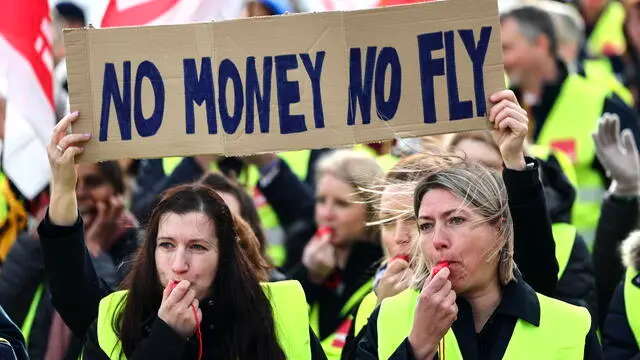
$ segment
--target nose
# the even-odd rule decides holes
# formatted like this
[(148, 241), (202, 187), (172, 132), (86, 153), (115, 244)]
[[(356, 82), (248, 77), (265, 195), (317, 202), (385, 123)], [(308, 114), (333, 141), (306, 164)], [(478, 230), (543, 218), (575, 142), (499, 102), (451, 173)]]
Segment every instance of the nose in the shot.
[(172, 271), (177, 274), (181, 274), (187, 272), (189, 268), (189, 264), (187, 256), (184, 250), (178, 249), (174, 254), (172, 261), (171, 268)]
[(403, 220), (397, 222), (395, 228), (393, 240), (395, 244), (401, 245), (410, 243), (412, 239), (412, 234), (414, 227), (407, 221), (401, 221)]
[(449, 249), (451, 244), (446, 229), (439, 224), (435, 224), (433, 236), (433, 245), (436, 250), (440, 251), (444, 250)]
[(316, 214), (319, 221), (317, 222), (325, 225), (331, 223), (335, 219), (335, 215), (334, 206), (328, 201), (317, 205), (316, 210)]

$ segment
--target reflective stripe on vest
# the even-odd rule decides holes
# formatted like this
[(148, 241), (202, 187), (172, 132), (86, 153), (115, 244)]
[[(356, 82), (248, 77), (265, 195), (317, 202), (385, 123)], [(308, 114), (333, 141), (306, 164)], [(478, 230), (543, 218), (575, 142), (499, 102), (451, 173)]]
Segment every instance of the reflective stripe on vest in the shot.
[[(577, 191), (577, 198), (572, 211), (572, 221), (581, 235), (595, 229), (600, 213), (600, 207), (604, 194), (604, 190), (601, 175), (591, 167), (595, 159), (595, 145), (591, 135), (596, 130), (598, 121), (602, 112), (605, 100), (609, 94), (609, 90), (598, 86), (578, 75), (569, 75), (566, 79), (540, 133), (537, 143), (565, 152), (572, 160), (576, 171), (578, 184)], [(588, 243), (590, 239), (584, 238)]]
[[(623, 5), (616, 1), (609, 1), (606, 7), (595, 25), (593, 30), (588, 40), (588, 48), (591, 55), (621, 55), (626, 49), (626, 41), (624, 33), (624, 29), (625, 11)], [(613, 46), (614, 54), (606, 54), (605, 48)]]
[(361, 329), (365, 327), (371, 314), (375, 309), (377, 305), (378, 300), (376, 294), (372, 291), (363, 299), (358, 308), (355, 319), (354, 335), (357, 336)]
[(567, 267), (576, 237), (577, 229), (573, 225), (565, 223), (553, 223), (552, 228), (553, 236), (555, 244), (555, 253), (559, 268), (558, 279), (562, 277)]
[[(591, 326), (591, 318), (586, 308), (575, 306), (537, 293), (540, 306), (540, 326), (535, 326), (521, 319), (517, 321), (503, 358), (507, 360), (528, 359), (534, 354), (536, 359), (582, 359), (584, 355), (585, 339)], [(377, 321), (378, 347), (378, 359), (388, 359), (407, 337), (412, 329), (415, 309), (419, 294), (416, 290), (408, 289), (398, 295), (383, 300), (380, 309)], [(450, 328), (444, 337), (445, 345), (445, 356), (447, 360), (462, 360), (462, 355), (454, 333)]]
[(12, 360), (17, 359), (17, 357), (13, 348), (13, 347), (10, 342), (6, 339), (2, 337), (0, 337), (0, 358), (3, 360)]
[[(343, 320), (335, 332), (320, 340), (322, 346), (324, 351), (327, 356), (328, 360), (335, 360), (340, 359), (347, 335), (353, 322), (354, 317), (352, 312), (372, 290), (373, 288), (373, 279), (370, 279), (357, 290), (347, 301), (343, 306), (340, 312), (340, 316)], [(318, 337), (320, 337), (319, 324), (319, 304), (316, 303), (311, 306), (311, 310), (309, 315), (310, 323), (312, 329)]]
[[(270, 301), (273, 311), (274, 322), (278, 341), (287, 359), (311, 360), (309, 326), (307, 321), (308, 307), (302, 287), (298, 281), (285, 281), (260, 284), (263, 290)], [(115, 318), (124, 307), (127, 291), (123, 290), (111, 294), (100, 301), (99, 312), (97, 321), (98, 341), (100, 347), (111, 360), (124, 359), (124, 355), (120, 356), (122, 351), (120, 341), (112, 325)]]
[(630, 90), (623, 85), (618, 79), (615, 74), (610, 60), (607, 58), (599, 58), (595, 59), (589, 59), (584, 61), (583, 64), (586, 79), (592, 80), (604, 86), (606, 86), (614, 93), (618, 96), (629, 106), (633, 107), (634, 103), (633, 95)]
[(626, 271), (624, 283), (624, 297), (626, 317), (637, 344), (640, 346), (640, 288), (632, 282), (634, 278), (639, 275), (639, 270), (629, 267)]
[(37, 312), (44, 290), (44, 284), (40, 284), (36, 289), (26, 316), (21, 327), (21, 331), (25, 339), (25, 345), (28, 346), (31, 332), (32, 328)]

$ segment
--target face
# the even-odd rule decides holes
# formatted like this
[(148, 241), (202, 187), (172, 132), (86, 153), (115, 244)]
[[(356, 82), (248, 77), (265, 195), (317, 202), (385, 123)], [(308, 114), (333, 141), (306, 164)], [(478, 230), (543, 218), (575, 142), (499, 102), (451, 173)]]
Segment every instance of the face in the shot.
[(240, 203), (236, 197), (230, 193), (225, 192), (217, 191), (217, 193), (223, 200), (229, 209), (232, 214), (236, 216), (241, 217), (241, 207)]
[(457, 144), (455, 151), (463, 153), (468, 159), (477, 161), (483, 165), (495, 170), (501, 171), (503, 162), (502, 158), (499, 152), (487, 144), (485, 142), (473, 139), (464, 139)]
[(416, 222), (413, 213), (413, 198), (412, 189), (407, 185), (398, 184), (387, 186), (381, 196), (380, 203), (380, 220), (389, 219), (394, 219), (381, 224), (381, 237), (383, 245), (390, 259), (398, 255), (405, 255), (410, 254), (412, 242), (417, 238)]
[(455, 293), (462, 294), (477, 291), (485, 288), (494, 282), (498, 281), (498, 275), (497, 271), (498, 261), (497, 257), (489, 261), (488, 256), (496, 246), (497, 229), (486, 222), (482, 222), (483, 218), (470, 208), (458, 197), (447, 190), (441, 189), (432, 189), (425, 194), (420, 205), (418, 223), (420, 233), (419, 238), (422, 253), (431, 264), (435, 264), (441, 261), (449, 261), (451, 273), (450, 279)]
[(352, 195), (357, 191), (353, 187), (330, 174), (325, 174), (319, 180), (317, 186), (315, 216), (317, 227), (331, 227), (334, 231), (334, 235), (331, 241), (337, 246), (346, 245), (351, 241), (361, 238), (365, 235), (366, 208), (364, 204), (354, 203), (357, 199)]
[(191, 288), (195, 290), (197, 299), (201, 300), (209, 294), (217, 271), (219, 255), (218, 240), (215, 234), (214, 224), (205, 214), (198, 212), (191, 212), (183, 215), (172, 213), (165, 214), (160, 218), (155, 251), (155, 259), (160, 283), (164, 288), (172, 281), (188, 280), (191, 284)]
[(108, 204), (111, 198), (116, 195), (113, 187), (101, 173), (97, 164), (80, 164), (76, 166), (78, 177), (76, 188), (76, 192), (80, 214), (84, 217), (95, 215), (97, 209), (96, 204), (100, 202)]
[(528, 76), (537, 76), (537, 67), (541, 57), (544, 53), (544, 49), (541, 50), (539, 45), (531, 44), (522, 34), (516, 20), (512, 19), (505, 19), (501, 25), (501, 33), (503, 53), (503, 60), (505, 69), (509, 77), (510, 83), (514, 85), (519, 85), (527, 82)]

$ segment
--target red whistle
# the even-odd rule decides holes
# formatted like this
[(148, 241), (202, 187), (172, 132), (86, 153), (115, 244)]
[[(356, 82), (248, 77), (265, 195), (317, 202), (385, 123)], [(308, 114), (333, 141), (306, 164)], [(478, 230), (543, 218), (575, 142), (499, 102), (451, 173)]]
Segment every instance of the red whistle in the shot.
[(172, 292), (179, 283), (179, 281), (175, 281), (175, 280), (171, 282), (169, 286), (170, 288), (170, 292)]
[(441, 270), (446, 267), (449, 267), (449, 262), (447, 261), (441, 261), (435, 265), (432, 270), (433, 276), (437, 275), (437, 273)]
[(322, 228), (318, 228), (316, 234), (318, 238), (319, 239), (325, 236), (326, 235), (333, 235), (334, 231), (332, 228), (328, 227), (320, 227)]
[(401, 259), (407, 262), (410, 262), (410, 256), (407, 254), (399, 254), (392, 258), (391, 261), (395, 260), (396, 259)]

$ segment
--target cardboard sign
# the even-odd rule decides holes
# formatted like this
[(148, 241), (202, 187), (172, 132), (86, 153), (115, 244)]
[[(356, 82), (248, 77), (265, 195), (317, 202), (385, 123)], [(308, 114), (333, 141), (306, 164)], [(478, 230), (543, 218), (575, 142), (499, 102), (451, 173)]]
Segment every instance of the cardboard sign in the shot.
[(71, 111), (80, 110), (81, 118), (74, 127), (75, 133), (91, 133), (93, 137), (80, 161), (87, 162), (125, 158), (141, 158), (206, 154), (242, 155), (276, 151), (333, 147), (391, 139), (487, 128), (488, 96), (504, 87), (497, 0), (448, 0), (427, 3), (357, 11), (290, 15), (185, 25), (65, 30), (65, 38)]

